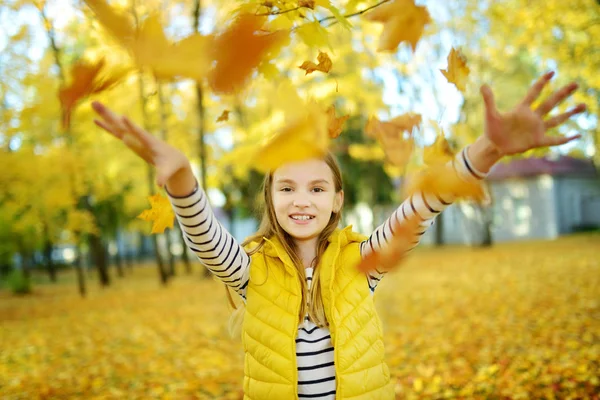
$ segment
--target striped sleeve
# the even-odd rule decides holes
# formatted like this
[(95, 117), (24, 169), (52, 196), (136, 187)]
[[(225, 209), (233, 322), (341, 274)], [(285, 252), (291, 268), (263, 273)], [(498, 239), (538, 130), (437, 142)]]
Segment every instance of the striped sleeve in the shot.
[(167, 192), (185, 241), (190, 250), (194, 252), (202, 264), (208, 268), (212, 274), (235, 291), (245, 300), (247, 287), (249, 279), (249, 272), (250, 258), (238, 242), (221, 224), (216, 218), (212, 210), (205, 193), (196, 182), (196, 187), (190, 195), (181, 197), (173, 196)]
[[(363, 257), (386, 246), (396, 230), (400, 228), (404, 221), (415, 215), (419, 222), (419, 228), (412, 240), (412, 244), (406, 253), (407, 254), (419, 244), (421, 238), (439, 214), (455, 201), (455, 197), (450, 193), (418, 192), (409, 196), (392, 214), (385, 222), (376, 228), (369, 238), (361, 243), (360, 250)], [(485, 178), (486, 174), (476, 170), (467, 153), (468, 145), (449, 162), (461, 178), (467, 181), (480, 181)], [(374, 293), (376, 286), (387, 272), (375, 270), (368, 273), (367, 278), (370, 290)]]

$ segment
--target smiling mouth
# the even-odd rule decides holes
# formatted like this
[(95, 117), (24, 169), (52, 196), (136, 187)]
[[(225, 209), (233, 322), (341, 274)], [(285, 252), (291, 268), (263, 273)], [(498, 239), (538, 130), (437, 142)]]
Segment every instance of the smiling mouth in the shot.
[(291, 218), (298, 221), (307, 221), (315, 218), (313, 217), (315, 216), (307, 215), (290, 215), (290, 219)]

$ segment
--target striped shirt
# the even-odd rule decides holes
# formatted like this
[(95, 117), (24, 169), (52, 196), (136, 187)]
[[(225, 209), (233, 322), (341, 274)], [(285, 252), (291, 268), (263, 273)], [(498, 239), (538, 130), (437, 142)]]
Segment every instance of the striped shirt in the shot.
[[(219, 222), (212, 211), (205, 192), (197, 185), (194, 191), (187, 196), (181, 197), (169, 196), (186, 243), (210, 272), (246, 300), (246, 289), (249, 282), (250, 258), (234, 237)], [(336, 388), (334, 357), (334, 350), (328, 328), (319, 328), (306, 317), (299, 326), (296, 341), (296, 350), (298, 369), (298, 392), (300, 398), (325, 399), (334, 399)], [(361, 257), (365, 256), (384, 247), (403, 222), (414, 215), (419, 221), (420, 228), (416, 233), (408, 252), (418, 245), (420, 238), (438, 215), (454, 201), (453, 195), (445, 193), (429, 193), (419, 192), (411, 195), (398, 207), (386, 221), (376, 228), (368, 238), (360, 244)], [(479, 181), (486, 175), (476, 170), (468, 158), (466, 147), (452, 160), (451, 165), (462, 179), (470, 181)], [(373, 295), (377, 285), (385, 275), (385, 271), (375, 271), (366, 274), (365, 281)], [(312, 278), (312, 268), (306, 268), (306, 277), (309, 288)]]

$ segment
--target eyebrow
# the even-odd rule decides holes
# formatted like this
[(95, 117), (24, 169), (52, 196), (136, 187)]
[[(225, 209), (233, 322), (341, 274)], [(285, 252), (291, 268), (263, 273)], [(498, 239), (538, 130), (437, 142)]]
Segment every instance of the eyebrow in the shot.
[[(308, 183), (312, 185), (317, 184), (329, 184), (329, 182), (325, 179), (317, 179), (310, 182)], [(296, 182), (290, 179), (279, 179), (274, 183), (285, 183), (292, 184), (296, 183)]]

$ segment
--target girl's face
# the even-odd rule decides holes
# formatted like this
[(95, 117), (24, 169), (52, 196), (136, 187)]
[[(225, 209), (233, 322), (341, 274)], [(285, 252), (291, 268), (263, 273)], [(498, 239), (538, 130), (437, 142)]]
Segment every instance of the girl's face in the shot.
[(333, 174), (326, 162), (320, 159), (311, 159), (306, 161), (287, 163), (276, 170), (273, 175), (272, 192), (273, 203), (278, 222), (282, 228), (296, 240), (308, 240), (316, 238), (327, 225), (333, 212), (339, 212), (343, 203), (343, 191), (336, 193)]

